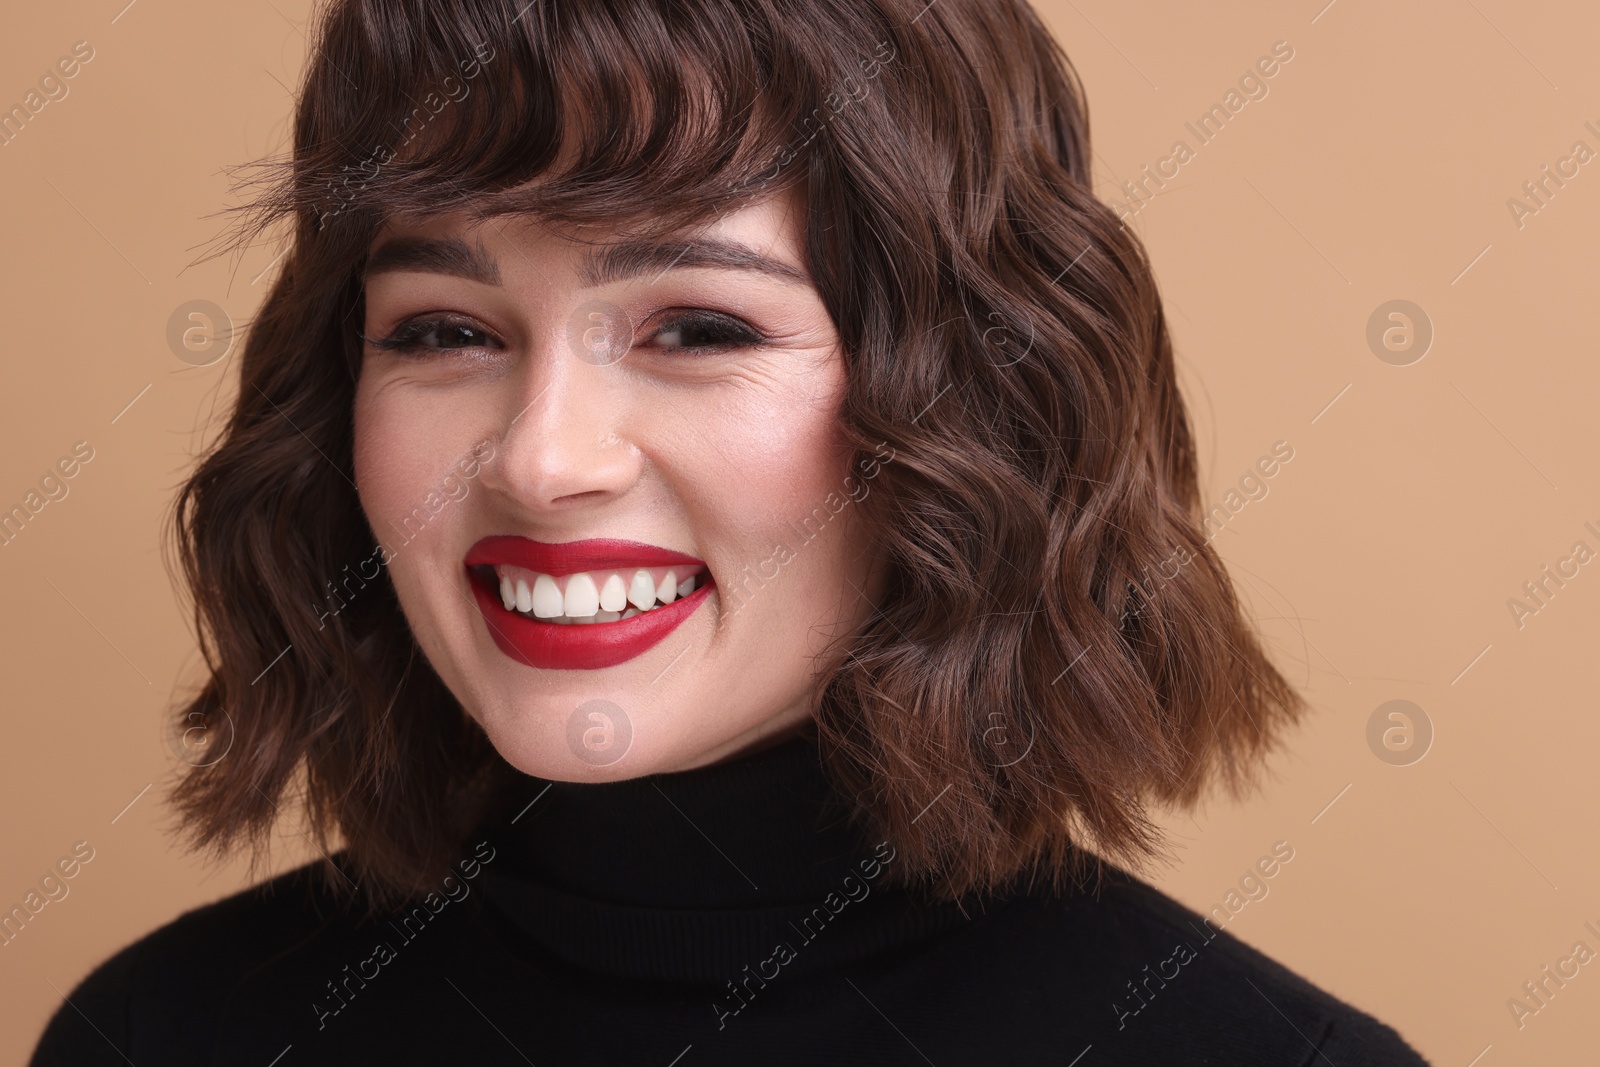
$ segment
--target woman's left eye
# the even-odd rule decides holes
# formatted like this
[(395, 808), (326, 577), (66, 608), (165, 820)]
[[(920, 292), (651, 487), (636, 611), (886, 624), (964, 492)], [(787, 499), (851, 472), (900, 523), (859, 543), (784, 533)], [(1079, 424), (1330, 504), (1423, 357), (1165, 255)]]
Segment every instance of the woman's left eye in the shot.
[(648, 335), (647, 342), (658, 348), (693, 350), (718, 350), (753, 346), (764, 342), (765, 338), (751, 326), (741, 320), (725, 314), (707, 311), (690, 311), (670, 318), (652, 334)]

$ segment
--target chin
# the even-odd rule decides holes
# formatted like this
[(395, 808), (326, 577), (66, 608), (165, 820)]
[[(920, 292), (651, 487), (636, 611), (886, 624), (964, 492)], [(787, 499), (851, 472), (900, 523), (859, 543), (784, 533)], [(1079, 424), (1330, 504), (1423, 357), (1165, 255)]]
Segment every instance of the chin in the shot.
[(491, 707), (473, 714), (501, 758), (520, 772), (540, 779), (569, 782), (604, 782), (686, 770), (714, 763), (765, 743), (775, 731), (791, 734), (799, 722), (763, 722), (747, 726), (720, 720), (711, 723), (697, 722), (689, 704), (701, 709), (721, 706), (707, 698), (646, 703), (619, 694), (620, 700), (594, 697), (570, 699), (548, 696), (495, 701)]

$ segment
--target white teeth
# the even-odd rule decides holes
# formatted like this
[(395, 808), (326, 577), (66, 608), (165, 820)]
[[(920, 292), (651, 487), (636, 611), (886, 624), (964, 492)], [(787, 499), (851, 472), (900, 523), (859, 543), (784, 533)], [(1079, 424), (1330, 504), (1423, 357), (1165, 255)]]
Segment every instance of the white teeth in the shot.
[(627, 601), (641, 611), (653, 607), (656, 597), (655, 584), (648, 570), (640, 569), (635, 572), (628, 590)]
[(579, 572), (569, 577), (564, 598), (564, 615), (575, 618), (593, 616), (599, 608), (599, 593), (593, 578), (587, 573)]
[(495, 567), (501, 601), (506, 610), (560, 625), (618, 621), (634, 617), (689, 595), (710, 577), (693, 569), (679, 582), (678, 575), (688, 568), (637, 568), (619, 571), (576, 572), (560, 577), (506, 565)]
[(563, 614), (564, 598), (554, 579), (547, 574), (538, 574), (533, 588), (532, 609), (537, 618), (554, 618)]

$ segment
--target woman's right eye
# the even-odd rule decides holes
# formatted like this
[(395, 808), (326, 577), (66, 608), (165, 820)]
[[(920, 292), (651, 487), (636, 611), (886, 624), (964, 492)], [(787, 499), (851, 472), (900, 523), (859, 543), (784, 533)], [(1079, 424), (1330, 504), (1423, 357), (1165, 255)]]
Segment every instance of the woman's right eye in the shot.
[(363, 335), (363, 340), (377, 349), (408, 354), (421, 354), (431, 352), (450, 352), (471, 349), (494, 349), (500, 347), (499, 342), (481, 326), (469, 320), (451, 317), (430, 317), (410, 320), (399, 325), (386, 338), (372, 338)]

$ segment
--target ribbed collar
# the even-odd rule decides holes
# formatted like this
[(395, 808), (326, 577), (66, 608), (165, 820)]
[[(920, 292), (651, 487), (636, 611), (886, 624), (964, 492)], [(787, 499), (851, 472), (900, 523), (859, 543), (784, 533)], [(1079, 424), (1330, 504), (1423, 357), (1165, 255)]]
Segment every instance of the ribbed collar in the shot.
[(814, 739), (802, 737), (711, 767), (599, 784), (520, 780), (509, 826), (503, 820), (491, 837), (501, 854), (485, 871), (485, 892), (493, 908), (547, 952), (590, 972), (636, 979), (721, 984), (772, 955), (781, 942), (793, 952), (784, 973), (813, 972), (845, 964), (938, 933), (965, 920), (956, 905), (926, 905), (888, 886), (886, 875), (896, 861), (892, 844), (861, 833), (828, 783)]

